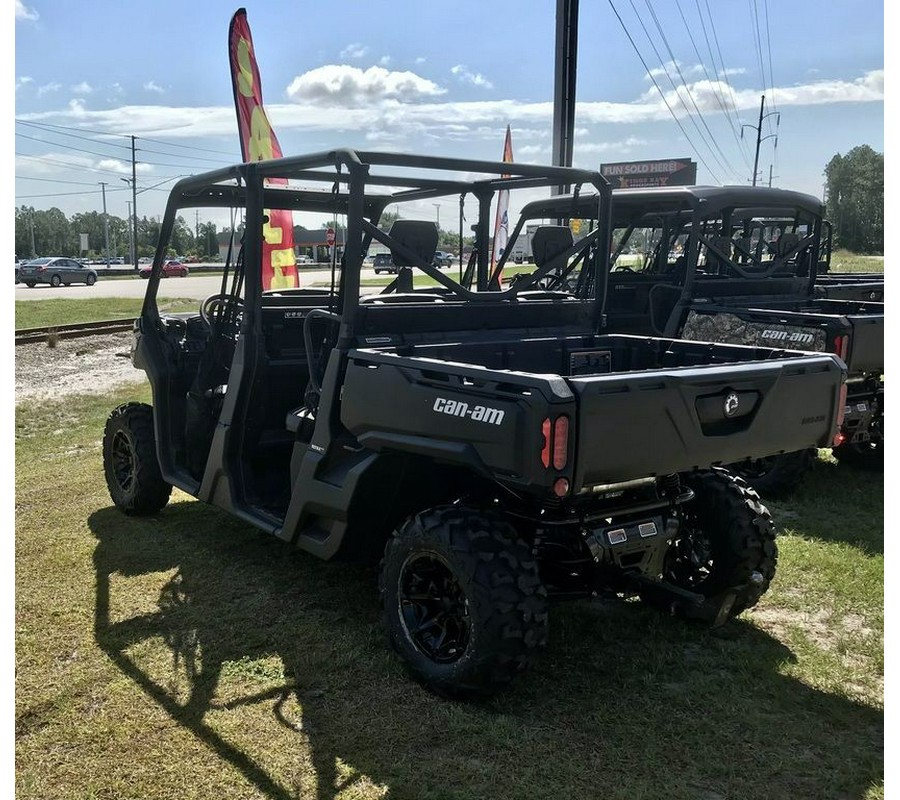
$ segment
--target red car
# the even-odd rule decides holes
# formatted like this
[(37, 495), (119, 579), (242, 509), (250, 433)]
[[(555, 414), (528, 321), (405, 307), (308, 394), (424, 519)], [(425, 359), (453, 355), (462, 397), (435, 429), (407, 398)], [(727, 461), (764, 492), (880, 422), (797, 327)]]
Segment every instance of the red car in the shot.
[[(188, 267), (180, 261), (170, 260), (164, 263), (162, 273), (162, 277), (187, 277), (189, 273)], [(140, 269), (139, 273), (141, 278), (149, 278), (152, 270), (152, 265)]]

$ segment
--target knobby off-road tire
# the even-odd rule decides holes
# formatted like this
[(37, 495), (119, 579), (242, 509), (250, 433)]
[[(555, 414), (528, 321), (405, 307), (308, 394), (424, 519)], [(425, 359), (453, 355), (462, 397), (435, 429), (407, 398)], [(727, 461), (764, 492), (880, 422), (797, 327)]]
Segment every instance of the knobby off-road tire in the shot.
[(685, 478), (685, 482), (695, 493), (695, 498), (685, 505), (685, 515), (680, 532), (667, 556), (663, 577), (670, 582), (708, 598), (713, 598), (734, 587), (742, 587), (729, 613), (731, 618), (754, 606), (768, 589), (776, 571), (777, 553), (775, 530), (770, 513), (757, 494), (741, 478), (719, 468), (710, 471), (698, 472)]
[(729, 470), (745, 480), (748, 485), (763, 497), (777, 498), (789, 495), (798, 487), (815, 462), (817, 454), (813, 448), (778, 455), (739, 464), (728, 466)]
[(152, 407), (146, 404), (131, 402), (117, 407), (107, 419), (103, 440), (103, 457), (105, 478), (111, 498), (116, 506), (126, 514), (138, 516), (152, 514), (162, 509), (167, 504), (173, 487), (162, 479), (156, 452)]
[(440, 506), (411, 517), (388, 541), (378, 580), (388, 636), (414, 678), (441, 696), (465, 699), (486, 697), (505, 687), (517, 673), (526, 668), (546, 641), (548, 626), (547, 596), (529, 547), (517, 536), (513, 527), (497, 514), (459, 506)]

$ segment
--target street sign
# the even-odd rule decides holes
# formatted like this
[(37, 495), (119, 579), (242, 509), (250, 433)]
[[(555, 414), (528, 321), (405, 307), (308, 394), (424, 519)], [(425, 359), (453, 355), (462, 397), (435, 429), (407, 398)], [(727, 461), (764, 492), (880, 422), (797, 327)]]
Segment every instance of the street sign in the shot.
[(334, 245), (335, 239), (335, 230), (332, 228), (328, 228), (326, 232), (326, 244), (330, 247)]
[(696, 184), (697, 164), (688, 158), (679, 158), (651, 161), (619, 162), (600, 165), (600, 172), (610, 183), (613, 189), (622, 188), (642, 188), (659, 186), (692, 185)]

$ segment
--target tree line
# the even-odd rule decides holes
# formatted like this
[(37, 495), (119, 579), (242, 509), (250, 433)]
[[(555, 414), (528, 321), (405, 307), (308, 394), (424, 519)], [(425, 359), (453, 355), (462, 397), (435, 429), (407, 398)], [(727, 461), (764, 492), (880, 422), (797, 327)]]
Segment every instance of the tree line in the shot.
[[(23, 205), (15, 209), (15, 253), (21, 259), (35, 256), (60, 256), (98, 258), (105, 258), (104, 219), (103, 214), (95, 211), (74, 214), (70, 219), (57, 207), (41, 210)], [(180, 215), (176, 220), (169, 247), (171, 255), (187, 256), (192, 255), (204, 259), (218, 257), (218, 231), (214, 222), (201, 222), (193, 228)], [(129, 220), (108, 214), (109, 246), (110, 257), (130, 258)], [(155, 252), (161, 228), (161, 220), (144, 216), (137, 219), (137, 257), (152, 256)], [(81, 234), (88, 234), (88, 251), (81, 250)]]
[(836, 154), (825, 167), (825, 179), (826, 216), (833, 225), (834, 245), (857, 253), (880, 254), (884, 253), (884, 156), (866, 144), (852, 149), (844, 155)]

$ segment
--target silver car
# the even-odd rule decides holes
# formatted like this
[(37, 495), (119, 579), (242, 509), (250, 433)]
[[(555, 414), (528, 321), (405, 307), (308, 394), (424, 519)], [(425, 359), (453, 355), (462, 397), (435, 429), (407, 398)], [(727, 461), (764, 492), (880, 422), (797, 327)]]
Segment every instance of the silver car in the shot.
[(29, 287), (33, 287), (39, 283), (45, 283), (55, 287), (62, 285), (68, 286), (73, 283), (83, 283), (90, 287), (97, 281), (97, 271), (88, 266), (83, 265), (74, 259), (63, 257), (45, 257), (31, 260), (20, 266), (19, 271), (19, 281), (25, 284)]

